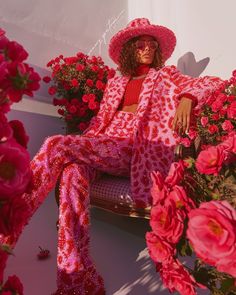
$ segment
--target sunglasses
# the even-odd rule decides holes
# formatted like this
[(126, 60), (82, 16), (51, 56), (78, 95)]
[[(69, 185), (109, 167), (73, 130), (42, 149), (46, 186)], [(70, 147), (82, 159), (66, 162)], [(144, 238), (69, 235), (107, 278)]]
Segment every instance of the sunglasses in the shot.
[(158, 47), (158, 42), (153, 40), (148, 41), (142, 40), (137, 40), (135, 43), (137, 49), (141, 50), (145, 50), (148, 45), (148, 48), (152, 50), (156, 50)]

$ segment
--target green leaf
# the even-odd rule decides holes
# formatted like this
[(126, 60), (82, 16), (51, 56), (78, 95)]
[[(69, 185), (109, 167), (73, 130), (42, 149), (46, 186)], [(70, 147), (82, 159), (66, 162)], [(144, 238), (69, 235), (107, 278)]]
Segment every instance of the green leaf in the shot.
[[(236, 292), (236, 287), (234, 285), (234, 278), (225, 278), (227, 279), (223, 280), (220, 288), (221, 291), (225, 293), (223, 294), (228, 294), (227, 292), (235, 290)], [(233, 286), (233, 290), (232, 288)]]

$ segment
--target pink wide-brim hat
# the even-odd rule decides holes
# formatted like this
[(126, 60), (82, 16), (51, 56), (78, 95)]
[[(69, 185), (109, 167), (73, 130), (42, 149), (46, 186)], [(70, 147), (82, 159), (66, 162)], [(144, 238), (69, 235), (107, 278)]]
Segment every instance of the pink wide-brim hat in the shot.
[(126, 28), (121, 30), (113, 36), (110, 41), (108, 53), (111, 58), (116, 64), (119, 64), (119, 59), (121, 50), (124, 44), (131, 39), (143, 35), (148, 35), (154, 37), (157, 41), (161, 50), (162, 60), (164, 62), (171, 56), (174, 50), (176, 43), (176, 38), (174, 33), (169, 29), (163, 26), (150, 24), (150, 21), (146, 18), (136, 18), (128, 24)]

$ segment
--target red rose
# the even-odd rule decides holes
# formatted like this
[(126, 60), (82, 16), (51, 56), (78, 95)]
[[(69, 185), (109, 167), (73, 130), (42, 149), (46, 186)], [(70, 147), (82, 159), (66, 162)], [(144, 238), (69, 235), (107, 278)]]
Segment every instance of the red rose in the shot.
[(51, 95), (55, 95), (57, 91), (56, 87), (52, 86), (50, 88), (49, 86), (48, 93)]
[(51, 80), (51, 78), (49, 76), (45, 76), (44, 78), (43, 76), (43, 80), (45, 83), (49, 83)]
[(96, 88), (100, 90), (103, 89), (104, 89), (104, 85), (99, 79), (96, 83)]
[(77, 87), (79, 85), (78, 80), (74, 78), (74, 79), (71, 80), (71, 84), (73, 87)]
[(29, 137), (26, 133), (24, 126), (21, 121), (17, 120), (13, 120), (9, 122), (9, 123), (13, 131), (13, 136), (18, 143), (24, 147), (27, 148), (28, 140), (29, 142)]
[(227, 110), (227, 114), (228, 118), (233, 119), (235, 119), (236, 115), (236, 101), (235, 101), (233, 102), (232, 102), (230, 106), (229, 106)]
[(88, 85), (90, 87), (94, 86), (93, 85), (93, 81), (91, 79), (87, 79), (86, 81), (86, 85)]
[(81, 64), (77, 64), (76, 66), (76, 70), (80, 72), (82, 72), (85, 68), (85, 66)]
[(234, 127), (231, 122), (232, 121), (226, 120), (222, 123), (222, 129), (225, 131), (230, 131), (234, 129)]
[(71, 105), (69, 108), (69, 112), (72, 114), (75, 114), (77, 111), (77, 107), (75, 105)]
[(4, 291), (10, 291), (14, 294), (21, 295), (23, 295), (23, 286), (18, 277), (14, 275), (15, 276), (9, 276), (8, 279), (4, 285), (3, 288)]
[(208, 132), (211, 134), (213, 134), (219, 131), (218, 127), (215, 125), (210, 125), (208, 128)]
[(58, 111), (57, 111), (59, 115), (63, 116), (65, 113), (66, 112), (62, 109), (58, 109)]

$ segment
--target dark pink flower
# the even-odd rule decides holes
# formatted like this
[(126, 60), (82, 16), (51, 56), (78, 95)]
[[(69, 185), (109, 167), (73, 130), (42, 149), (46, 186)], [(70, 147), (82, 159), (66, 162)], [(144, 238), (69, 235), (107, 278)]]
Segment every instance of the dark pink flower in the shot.
[(168, 173), (168, 175), (165, 180), (165, 183), (169, 185), (171, 187), (178, 184), (183, 180), (184, 174), (184, 163), (181, 159), (180, 161), (172, 163)]
[(232, 121), (226, 120), (222, 123), (222, 129), (225, 131), (230, 131), (234, 129), (234, 127), (231, 122)]
[(173, 259), (173, 260), (158, 266), (157, 270), (159, 271), (161, 277), (164, 284), (170, 291), (171, 292), (177, 291), (182, 295), (196, 295), (195, 286), (196, 288), (197, 284), (195, 280), (187, 271), (179, 261)]
[(169, 203), (167, 206), (163, 206), (159, 205), (152, 207), (151, 212), (151, 217), (150, 224), (153, 231), (156, 235), (167, 241), (171, 243), (177, 243), (179, 240), (183, 232), (185, 215), (184, 211), (180, 210), (176, 208), (175, 204), (173, 204)]
[(231, 103), (227, 110), (227, 117), (231, 119), (235, 119), (236, 117), (236, 101), (235, 101)]
[(22, 122), (18, 120), (13, 120), (9, 122), (9, 124), (11, 127), (13, 131), (13, 136), (17, 142), (25, 148), (27, 148), (28, 140), (29, 142), (29, 137), (26, 133), (24, 126)]
[(8, 140), (13, 137), (13, 132), (11, 128), (11, 127), (7, 121), (1, 121), (0, 119), (0, 143), (3, 142), (7, 141)]
[(71, 114), (75, 114), (77, 111), (77, 107), (74, 105), (70, 105), (68, 109)]
[(231, 133), (233, 134), (229, 134), (227, 138), (219, 145), (222, 146), (226, 152), (229, 152), (236, 153), (236, 133)]
[(93, 80), (89, 79), (88, 80), (87, 78), (86, 83), (89, 87), (92, 87), (93, 85)]
[(12, 197), (16, 195), (21, 194), (25, 192), (31, 180), (30, 157), (28, 151), (20, 145), (13, 139), (1, 144), (0, 145), (0, 198)]
[(157, 263), (159, 262), (163, 263), (162, 262), (168, 261), (174, 254), (175, 256), (176, 251), (175, 247), (174, 247), (169, 243), (159, 237), (152, 232), (147, 232), (146, 235), (146, 241), (149, 252), (149, 254), (153, 261)]
[(49, 83), (51, 81), (51, 77), (47, 76), (44, 76), (42, 80), (46, 83)]
[(206, 127), (208, 123), (209, 120), (208, 117), (204, 117), (206, 116), (202, 117), (201, 118), (201, 125), (204, 127)]
[(189, 212), (189, 221), (188, 225), (187, 236), (191, 243), (196, 253), (203, 261), (219, 268), (224, 268), (225, 272), (236, 275), (236, 269), (234, 268), (235, 264), (231, 264), (232, 270), (228, 261), (236, 261), (236, 210), (230, 206), (228, 202), (224, 201), (210, 201), (212, 202), (201, 203), (200, 207)]
[(214, 125), (209, 125), (208, 130), (208, 131), (210, 134), (214, 134), (218, 132), (219, 130), (217, 126), (218, 125), (212, 124)]
[(79, 84), (77, 79), (74, 78), (70, 81), (72, 86), (74, 87), (78, 87)]
[(195, 161), (196, 168), (200, 173), (205, 174), (218, 174), (222, 167), (225, 157), (224, 150), (222, 147), (218, 146), (210, 146), (205, 150), (201, 151), (197, 158), (196, 163)]
[(23, 286), (18, 277), (14, 275), (15, 276), (9, 276), (7, 281), (6, 282), (3, 286), (3, 291), (10, 291), (13, 293), (11, 294), (23, 295)]
[(24, 61), (28, 57), (28, 53), (26, 51), (23, 47), (23, 46), (18, 43), (14, 41), (9, 41), (11, 42), (8, 42), (6, 47), (4, 51), (5, 51), (5, 54), (6, 58), (12, 60), (10, 61), (20, 62), (20, 63)]
[(51, 95), (55, 95), (57, 91), (56, 87), (52, 86), (50, 88), (49, 86), (48, 93)]
[(189, 212), (191, 209), (195, 208), (195, 205), (191, 198), (187, 196), (186, 192), (182, 186), (175, 185), (172, 189), (168, 196), (168, 198), (166, 201), (166, 205), (169, 202), (173, 201), (177, 209), (185, 209)]

